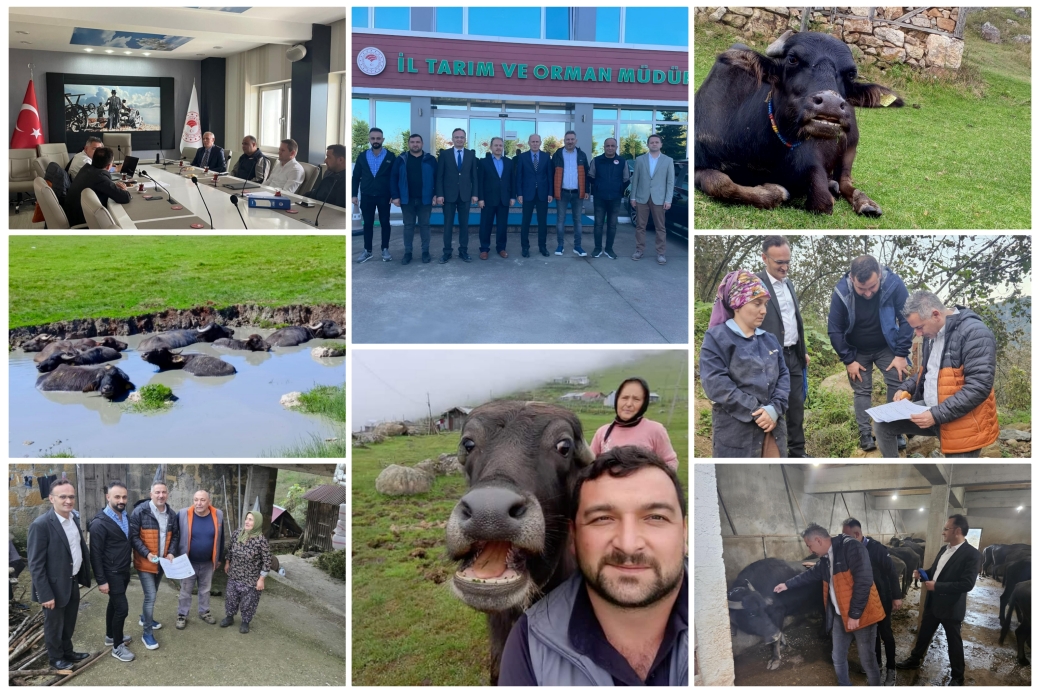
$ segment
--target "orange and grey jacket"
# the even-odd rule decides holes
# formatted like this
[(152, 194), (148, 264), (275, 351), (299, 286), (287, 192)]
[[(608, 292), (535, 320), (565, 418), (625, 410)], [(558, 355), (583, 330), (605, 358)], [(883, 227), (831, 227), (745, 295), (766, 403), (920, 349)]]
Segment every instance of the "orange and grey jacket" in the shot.
[[(860, 619), (859, 628), (867, 627), (884, 619), (885, 613), (876, 587), (873, 581), (873, 573), (868, 551), (862, 543), (845, 535), (839, 535), (831, 538), (834, 561), (834, 588), (843, 627), (847, 630), (846, 619)], [(835, 613), (830, 598), (830, 587), (829, 583), (831, 570), (828, 556), (824, 555), (813, 568), (787, 581), (788, 590), (817, 581), (822, 582), (827, 627), (828, 631)]]
[[(1000, 434), (993, 386), (996, 366), (996, 342), (992, 333), (979, 316), (966, 308), (958, 306), (958, 313), (946, 316), (945, 337), (938, 378), (938, 405), (930, 408), (933, 418), (940, 427), (940, 444), (943, 453), (959, 453), (978, 450), (995, 442)], [(924, 382), (934, 340), (926, 340), (918, 372), (903, 383), (899, 389), (912, 393), (912, 402), (924, 399)]]
[(164, 513), (167, 519), (167, 527), (163, 548), (159, 551), (159, 538), (160, 530), (159, 523), (152, 511), (150, 500), (146, 498), (137, 502), (129, 519), (129, 537), (134, 550), (134, 566), (138, 572), (158, 573), (158, 564), (151, 563), (148, 559), (149, 552), (164, 557), (170, 554), (177, 555), (177, 541), (179, 532), (176, 512), (167, 503)]

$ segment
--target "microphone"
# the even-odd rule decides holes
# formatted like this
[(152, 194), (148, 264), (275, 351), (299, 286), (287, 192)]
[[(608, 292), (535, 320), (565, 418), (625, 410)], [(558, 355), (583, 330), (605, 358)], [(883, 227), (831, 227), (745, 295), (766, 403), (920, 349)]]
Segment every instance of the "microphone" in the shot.
[(168, 195), (170, 204), (177, 204), (175, 200), (172, 199), (172, 196), (169, 191), (156, 180), (145, 171), (141, 169), (140, 174), (153, 182), (157, 188), (161, 187)]
[[(326, 195), (319, 210), (314, 219), (313, 224), (318, 229), (318, 219), (331, 193), (335, 186), (330, 186), (329, 190)], [(338, 176), (341, 172), (337, 172), (331, 175)]]
[(248, 229), (243, 216), (239, 207), (238, 206), (239, 200), (238, 196), (233, 194), (230, 198), (232, 203), (235, 207), (242, 221), (244, 228)]
[(121, 144), (117, 144), (117, 149), (119, 153), (120, 161), (122, 162)]
[(196, 187), (199, 192), (206, 210), (209, 217), (211, 230), (214, 228), (212, 216), (209, 210), (205, 200), (204, 196), (199, 188), (198, 184), (198, 180), (196, 176), (192, 174), (191, 180)]

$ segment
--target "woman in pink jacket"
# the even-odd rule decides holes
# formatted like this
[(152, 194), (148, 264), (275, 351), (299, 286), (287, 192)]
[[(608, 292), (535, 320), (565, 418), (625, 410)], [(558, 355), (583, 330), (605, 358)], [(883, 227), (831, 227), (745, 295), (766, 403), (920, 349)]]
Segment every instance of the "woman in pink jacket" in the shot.
[(661, 424), (644, 418), (650, 402), (650, 391), (646, 382), (640, 378), (629, 378), (622, 382), (615, 392), (614, 406), (616, 415), (614, 421), (598, 429), (590, 445), (591, 450), (596, 456), (613, 448), (628, 445), (642, 446), (652, 451), (674, 470), (677, 466), (678, 460), (665, 427)]

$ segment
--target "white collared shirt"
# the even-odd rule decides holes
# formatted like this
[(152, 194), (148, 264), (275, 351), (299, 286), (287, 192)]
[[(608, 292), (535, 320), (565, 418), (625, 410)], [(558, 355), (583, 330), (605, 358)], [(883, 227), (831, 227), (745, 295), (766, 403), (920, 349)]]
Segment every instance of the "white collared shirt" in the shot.
[(794, 301), (786, 281), (777, 279), (767, 272), (770, 281), (779, 305), (784, 329), (784, 338), (782, 346), (787, 347), (797, 344), (798, 340), (798, 332)]
[(656, 166), (660, 157), (660, 151), (656, 157), (652, 153), (648, 153), (648, 166), (650, 175), (652, 178), (655, 172)]
[(55, 512), (67, 537), (72, 558), (72, 576), (77, 576), (82, 565), (83, 557), (80, 543), (81, 539), (79, 530), (72, 518), (71, 512), (69, 518), (63, 518), (60, 513)]
[(295, 158), (291, 158), (284, 166), (280, 161), (276, 162), (273, 171), (265, 184), (266, 186), (276, 188), (289, 193), (293, 193), (303, 184), (305, 177), (305, 172), (301, 165), (297, 162)]
[[(926, 406), (935, 408), (939, 405), (937, 389), (942, 356), (942, 352), (945, 346), (945, 330), (948, 322), (939, 331), (933, 342), (927, 365), (924, 386), (924, 401)], [(960, 313), (955, 307), (954, 314)]]
[(940, 558), (934, 575), (930, 575), (929, 577), (932, 581), (936, 581), (943, 568), (948, 562), (950, 558), (957, 549), (967, 541), (963, 541), (955, 546), (947, 545), (947, 549)]
[(83, 152), (81, 151), (74, 156), (72, 162), (69, 167), (68, 173), (71, 180), (75, 179), (79, 171), (84, 165), (91, 165), (92, 159)]

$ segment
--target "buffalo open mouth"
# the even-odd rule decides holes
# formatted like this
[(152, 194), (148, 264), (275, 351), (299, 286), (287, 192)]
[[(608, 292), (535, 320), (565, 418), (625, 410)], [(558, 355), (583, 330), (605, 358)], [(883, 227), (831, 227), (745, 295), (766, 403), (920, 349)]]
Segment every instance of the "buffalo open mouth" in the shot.
[(527, 576), (527, 559), (531, 554), (509, 541), (482, 541), (473, 544), (469, 553), (464, 556), (455, 575), (456, 580), (472, 584), (505, 585), (520, 582)]
[(804, 122), (803, 127), (806, 134), (811, 137), (833, 138), (848, 130), (849, 125), (847, 121), (832, 115), (823, 114), (819, 114), (810, 118)]

